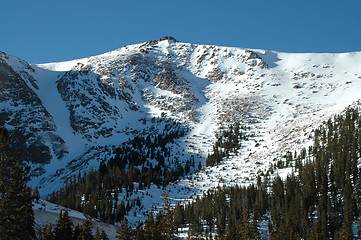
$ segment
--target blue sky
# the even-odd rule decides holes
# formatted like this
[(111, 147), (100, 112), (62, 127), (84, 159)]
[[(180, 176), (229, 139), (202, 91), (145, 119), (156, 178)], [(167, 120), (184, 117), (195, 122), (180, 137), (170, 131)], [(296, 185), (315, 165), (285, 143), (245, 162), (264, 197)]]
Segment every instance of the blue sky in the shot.
[(327, 0), (296, 0), (225, 0), (219, 1), (207, 0), (181, 0), (177, 1), (165, 0), (142, 1), (138, 0), (129, 1), (113, 0), (64, 0), (60, 1), (52, 0), (24, 0), (8, 1), (4, 0), (0, 4), (1, 11), (0, 18), (1, 29), (0, 42), (0, 50), (8, 54), (17, 56), (31, 63), (41, 63), (68, 60), (96, 55), (119, 48), (123, 46), (147, 41), (170, 35), (180, 41), (196, 43), (273, 50), (287, 52), (340, 52), (361, 51), (361, 0)]

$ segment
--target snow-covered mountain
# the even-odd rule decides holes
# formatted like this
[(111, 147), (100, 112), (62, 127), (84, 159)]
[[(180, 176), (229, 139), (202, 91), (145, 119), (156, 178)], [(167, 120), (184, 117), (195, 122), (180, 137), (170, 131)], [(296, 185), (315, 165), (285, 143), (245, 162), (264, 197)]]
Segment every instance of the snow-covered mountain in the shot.
[[(171, 198), (177, 200), (189, 198), (210, 188), (225, 184), (245, 184), (254, 180), (258, 173), (269, 168), (270, 163), (282, 158), (287, 151), (293, 152), (311, 143), (311, 131), (323, 121), (361, 98), (361, 52), (336, 54), (298, 53), (283, 53), (271, 51), (194, 44), (179, 42), (169, 36), (159, 40), (128, 46), (97, 56), (65, 62), (30, 65), (19, 59), (0, 52), (0, 124), (6, 126), (13, 134), (16, 145), (30, 163), (33, 175), (30, 185), (39, 186), (43, 196), (57, 189), (72, 175), (98, 168), (100, 163), (114, 156), (116, 147), (137, 136), (154, 136), (167, 133), (175, 129), (183, 134), (166, 145), (172, 151), (166, 159), (165, 166), (170, 168), (177, 165), (183, 166), (187, 160), (194, 159), (194, 167), (188, 177), (168, 186)], [(205, 159), (212, 151), (217, 134), (234, 123), (241, 123), (250, 139), (242, 143), (242, 148), (215, 167), (205, 167)], [(154, 186), (147, 190), (139, 191), (132, 196), (142, 200), (144, 211), (159, 205), (162, 190)], [(195, 170), (200, 162), (203, 167), (199, 172)], [(288, 170), (281, 170), (279, 174), (287, 174)], [(136, 215), (133, 220), (140, 218)]]

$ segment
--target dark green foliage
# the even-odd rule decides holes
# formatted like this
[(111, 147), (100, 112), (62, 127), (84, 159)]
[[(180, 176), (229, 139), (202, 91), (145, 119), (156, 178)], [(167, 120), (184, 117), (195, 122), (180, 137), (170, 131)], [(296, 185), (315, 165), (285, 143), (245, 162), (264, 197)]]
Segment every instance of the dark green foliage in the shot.
[(99, 233), (99, 229), (98, 227), (94, 236), (94, 240), (109, 240), (109, 239), (106, 234), (104, 230), (102, 229), (101, 233), (100, 231)]
[(92, 231), (92, 225), (90, 221), (86, 219), (80, 226), (79, 224), (74, 227), (72, 222), (69, 216), (67, 211), (62, 211), (61, 209), (54, 231), (51, 224), (46, 225), (39, 231), (38, 236), (38, 240), (55, 240), (59, 239), (66, 240), (66, 239), (73, 240), (109, 240), (109, 239), (103, 229), (100, 233), (98, 227), (96, 231), (95, 236), (93, 236)]
[[(170, 154), (170, 150), (167, 144), (184, 135), (184, 133), (178, 125), (174, 124), (165, 126), (167, 134), (159, 135), (152, 137), (144, 137), (138, 136), (114, 150), (114, 157), (101, 163), (97, 171), (92, 170), (82, 176), (74, 176), (68, 180), (65, 186), (58, 191), (51, 194), (48, 200), (66, 207), (80, 211), (104, 222), (113, 224), (116, 222), (121, 223), (124, 217), (136, 203), (132, 202), (122, 202), (115, 204), (118, 200), (118, 194), (124, 191), (131, 193), (134, 189), (134, 183), (138, 183), (139, 190), (148, 187), (153, 183), (159, 186), (164, 186), (177, 180), (189, 172), (192, 164), (194, 168), (194, 159), (190, 159), (186, 162), (186, 166), (184, 170), (181, 165), (176, 166), (172, 169), (165, 165), (165, 159), (169, 158)], [(153, 165), (152, 160), (154, 160), (159, 164)], [(139, 208), (142, 203), (138, 201)]]
[[(261, 206), (263, 201), (267, 201), (268, 196), (266, 192), (261, 194), (259, 190), (253, 186), (246, 188), (237, 186), (227, 189), (220, 189), (208, 191), (203, 197), (190, 204), (186, 204), (184, 208), (184, 219), (182, 219), (185, 224), (189, 225), (191, 236), (205, 236), (217, 229), (217, 235), (222, 239), (238, 239), (242, 236), (249, 237), (249, 239), (256, 239), (259, 235), (257, 227), (257, 223), (254, 217), (251, 218), (251, 212), (245, 209), (254, 209), (257, 201)], [(257, 211), (261, 215), (268, 209), (260, 210)], [(177, 209), (183, 209), (178, 206), (174, 210), (174, 215)]]
[[(352, 239), (352, 223), (359, 218), (361, 210), (361, 172), (356, 165), (361, 156), (361, 120), (357, 109), (347, 109), (344, 115), (335, 116), (334, 118), (315, 130), (314, 143), (308, 150), (302, 149), (294, 154), (287, 153), (284, 161), (280, 160), (274, 165), (278, 167), (294, 166), (299, 174), (295, 175), (290, 175), (284, 180), (276, 176), (271, 183), (267, 177), (258, 178), (257, 185), (246, 188), (235, 187), (209, 192), (193, 203), (185, 205), (184, 216), (185, 224), (189, 225), (191, 230), (197, 228), (197, 222), (205, 222), (205, 228), (212, 231), (217, 227), (217, 235), (222, 239), (256, 239), (258, 235), (256, 224), (252, 224), (259, 220), (269, 211), (270, 215), (269, 224), (270, 239)], [(221, 148), (215, 147), (215, 152), (212, 156), (219, 154)], [(205, 231), (201, 230), (201, 235), (206, 235)], [(256, 234), (250, 237), (248, 233)], [(195, 235), (199, 235), (199, 232), (195, 231)]]
[[(124, 221), (118, 236), (128, 240), (130, 235), (135, 239), (171, 239), (177, 227), (189, 226), (189, 238), (203, 236), (212, 237), (216, 234), (218, 239), (255, 239), (259, 238), (257, 222), (266, 219), (269, 224), (269, 239), (352, 239), (352, 223), (357, 219), (361, 219), (361, 172), (357, 165), (361, 155), (361, 120), (357, 109), (348, 109), (343, 115), (336, 116), (314, 131), (314, 144), (307, 149), (301, 149), (294, 154), (286, 153), (283, 160), (278, 160), (272, 165), (273, 170), (277, 167), (293, 166), (297, 174), (292, 174), (283, 179), (277, 176), (272, 181), (267, 174), (257, 179), (257, 184), (246, 187), (237, 186), (228, 188), (221, 188), (210, 190), (202, 196), (184, 206), (177, 204), (171, 212), (167, 195), (164, 196), (165, 206), (163, 210), (158, 213), (154, 220), (152, 212), (144, 224), (139, 224), (135, 230), (131, 230)], [(236, 139), (240, 140), (240, 133), (236, 129), (219, 137), (211, 157), (207, 159), (207, 165), (214, 165), (230, 151), (236, 149)], [(129, 208), (129, 203), (122, 202), (118, 205), (113, 207), (115, 216), (118, 221), (122, 220)], [(106, 178), (109, 165), (103, 165), (98, 172)], [(186, 165), (185, 173), (193, 165), (193, 161), (189, 161)], [(73, 180), (71, 185), (76, 185), (84, 179)], [(100, 197), (110, 193), (98, 191)], [(124, 179), (129, 178), (119, 172)], [(146, 187), (147, 181), (142, 181)], [(94, 178), (100, 178), (97, 174)]]
[(77, 224), (73, 230), (73, 232), (72, 239), (76, 239), (74, 240), (80, 239), (81, 229), (80, 225), (78, 223), (78, 226)]
[(344, 222), (341, 227), (336, 232), (334, 236), (334, 239), (343, 240), (353, 239), (352, 226), (350, 222)]
[(73, 224), (69, 216), (67, 211), (64, 211), (64, 213), (61, 209), (59, 216), (59, 217), (55, 226), (54, 235), (54, 239), (57, 240), (72, 240), (73, 236)]
[(239, 124), (235, 124), (234, 126), (230, 126), (228, 130), (223, 132), (219, 134), (217, 134), (217, 140), (213, 147), (213, 153), (208, 156), (206, 160), (206, 166), (214, 166), (221, 162), (223, 158), (228, 157), (231, 152), (237, 152), (239, 148), (240, 150), (242, 140), (247, 138), (248, 137), (244, 136), (240, 130)]
[(48, 224), (44, 226), (43, 229), (39, 232), (38, 237), (39, 240), (54, 240), (54, 236), (52, 228), (52, 225), (50, 224)]
[[(164, 206), (162, 210), (158, 212), (155, 219), (154, 218), (152, 212), (149, 215), (147, 220), (143, 223), (139, 223), (135, 229), (131, 229), (128, 225), (128, 221), (125, 217), (120, 227), (117, 231), (117, 239), (130, 239), (145, 240), (143, 239), (152, 240), (165, 240), (174, 239), (175, 226), (174, 219), (174, 212), (170, 205), (169, 199), (168, 192), (164, 192), (163, 195)], [(182, 218), (180, 221), (184, 221)]]
[(358, 237), (361, 238), (361, 217), (359, 217), (358, 226)]
[[(78, 225), (74, 230), (73, 239), (76, 240), (93, 240), (94, 238), (92, 234), (92, 229), (91, 224), (89, 220), (85, 220), (81, 226)], [(78, 231), (75, 230), (78, 228)]]
[(133, 235), (132, 230), (129, 226), (128, 223), (128, 221), (125, 217), (120, 227), (117, 231), (117, 235), (116, 238), (120, 240), (131, 240)]
[(32, 207), (32, 200), (31, 189), (26, 186), (27, 178), (27, 170), (22, 166), (20, 161), (16, 158), (10, 148), (10, 140), (8, 132), (5, 128), (0, 127), (0, 239), (32, 239), (35, 237), (34, 224), (34, 215)]
[(199, 218), (194, 218), (192, 222), (189, 223), (189, 233), (193, 236), (201, 236), (203, 231), (202, 230), (202, 226)]
[(145, 238), (145, 236), (143, 227), (143, 223), (139, 223), (136, 228), (135, 231), (135, 239), (138, 240), (144, 240)]
[(173, 216), (174, 220), (174, 224), (175, 228), (181, 228), (184, 224), (184, 207), (182, 205), (178, 204), (176, 204), (176, 206), (174, 208)]
[(174, 224), (174, 219), (173, 221), (174, 215), (172, 211), (169, 199), (169, 192), (163, 192), (162, 199), (163, 197), (164, 206), (161, 212), (158, 214), (160, 217), (159, 222), (160, 220), (161, 231), (164, 239), (169, 239), (173, 238), (175, 229)]
[[(299, 238), (322, 239), (352, 239), (351, 223), (358, 218), (361, 207), (359, 199), (360, 193), (360, 176), (357, 162), (361, 155), (360, 129), (361, 123), (358, 109), (346, 109), (345, 114), (336, 116), (315, 130), (314, 143), (307, 156), (305, 149), (301, 150), (301, 154), (295, 159), (295, 165), (300, 174), (296, 177), (290, 175), (283, 184), (277, 177), (273, 183), (272, 188), (271, 213), (273, 224), (273, 234), (287, 235)], [(315, 218), (315, 210), (317, 210), (317, 218)]]
[(232, 239), (258, 239), (259, 237), (259, 235), (257, 223), (256, 221), (252, 221), (248, 210), (246, 207), (243, 211), (243, 215), (241, 220), (237, 221), (239, 222), (237, 226), (237, 231), (236, 235), (237, 237)]
[(161, 239), (161, 233), (160, 229), (159, 222), (158, 220), (154, 220), (153, 215), (154, 214), (150, 213), (147, 220), (145, 222), (143, 229), (140, 230), (143, 232), (144, 239), (155, 240)]

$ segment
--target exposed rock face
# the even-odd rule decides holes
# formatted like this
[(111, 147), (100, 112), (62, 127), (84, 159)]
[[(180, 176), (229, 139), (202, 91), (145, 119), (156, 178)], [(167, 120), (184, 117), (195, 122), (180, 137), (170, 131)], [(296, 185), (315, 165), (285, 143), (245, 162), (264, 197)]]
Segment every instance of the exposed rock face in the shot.
[(67, 71), (57, 82), (57, 88), (70, 113), (70, 123), (74, 131), (85, 136), (89, 141), (93, 138), (98, 138), (99, 136), (108, 137), (112, 134), (112, 132), (116, 127), (115, 123), (118, 117), (122, 118), (117, 106), (109, 104), (109, 100), (116, 101), (114, 89), (99, 80), (100, 77), (94, 73), (87, 70), (83, 71), (80, 71)]
[[(43, 106), (41, 101), (33, 90), (37, 88), (36, 81), (23, 71), (21, 76), (8, 64), (7, 60), (8, 56), (1, 52), (0, 59), (0, 121), (0, 125), (5, 126), (9, 129), (12, 135), (13, 143), (21, 159), (35, 163), (47, 163), (53, 158), (52, 154), (59, 158), (63, 157), (67, 152), (62, 139), (55, 134), (56, 128), (52, 118), (48, 112)], [(31, 71), (33, 69), (28, 65), (26, 65), (27, 69)], [(18, 64), (24, 64), (22, 61)], [(31, 87), (27, 86), (31, 83)]]

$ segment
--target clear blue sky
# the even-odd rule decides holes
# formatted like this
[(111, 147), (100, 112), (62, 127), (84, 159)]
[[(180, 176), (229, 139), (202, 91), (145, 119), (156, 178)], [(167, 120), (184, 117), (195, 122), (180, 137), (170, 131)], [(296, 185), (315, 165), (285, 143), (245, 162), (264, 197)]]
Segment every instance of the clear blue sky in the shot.
[(181, 41), (203, 44), (210, 44), (281, 51), (286, 52), (340, 52), (361, 51), (361, 0), (353, 0), (225, 0), (216, 1), (194, 0), (149, 0), (145, 1), (99, 0), (3, 0), (0, 5), (0, 50), (19, 57), (31, 63), (41, 63), (68, 60), (96, 55), (119, 48), (124, 45), (139, 43), (170, 35)]

